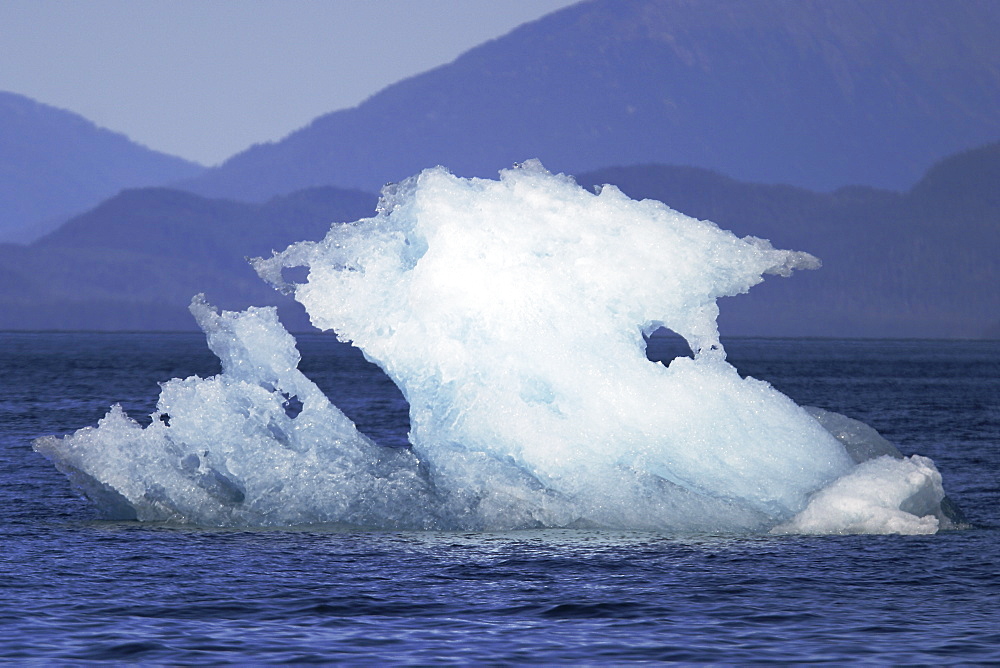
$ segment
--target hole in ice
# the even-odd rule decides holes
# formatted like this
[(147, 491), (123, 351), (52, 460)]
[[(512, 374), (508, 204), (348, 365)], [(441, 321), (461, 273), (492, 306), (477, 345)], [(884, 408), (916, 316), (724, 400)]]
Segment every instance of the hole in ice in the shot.
[(643, 335), (646, 346), (646, 358), (653, 362), (658, 362), (668, 365), (674, 359), (681, 356), (693, 357), (692, 351), (684, 338), (666, 327), (660, 327), (648, 335)]
[(284, 267), (281, 271), (281, 279), (287, 284), (292, 285), (303, 284), (307, 282), (309, 271), (308, 267), (302, 266), (297, 266), (295, 267)]
[[(316, 384), (327, 397), (354, 422), (358, 429), (379, 444), (391, 447), (409, 448), (408, 432), (410, 428), (409, 406), (398, 387), (378, 366), (366, 359), (358, 348), (348, 343), (340, 342), (325, 334), (298, 335), (298, 345), (302, 358), (298, 368)], [(358, 387), (371, 388), (366, 392), (359, 392)]]
[(291, 395), (282, 395), (286, 397), (283, 406), (286, 415), (291, 419), (296, 418), (301, 412), (304, 406), (297, 396)]

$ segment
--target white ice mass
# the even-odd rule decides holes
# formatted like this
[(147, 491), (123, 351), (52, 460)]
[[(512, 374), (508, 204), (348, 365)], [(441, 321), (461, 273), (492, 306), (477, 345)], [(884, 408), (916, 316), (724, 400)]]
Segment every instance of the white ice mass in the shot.
[[(370, 441), (299, 370), (295, 343), (268, 307), (221, 315), (197, 297), (191, 309), (224, 367), (219, 376), (165, 382), (152, 423), (144, 428), (116, 407), (95, 427), (34, 444), (111, 516), (223, 526), (329, 523), (372, 528), (495, 529), (573, 526), (692, 531), (771, 531), (777, 533), (927, 533), (951, 525), (940, 477), (929, 458), (903, 456), (869, 427), (834, 413), (800, 407), (765, 382), (742, 377), (727, 361), (717, 332), (718, 298), (743, 293), (769, 275), (819, 266), (807, 253), (776, 250), (765, 240), (735, 235), (649, 200), (635, 202), (610, 185), (594, 194), (530, 161), (491, 180), (458, 178), (439, 167), (385, 189), (376, 217), (333, 226), (324, 241), (299, 243), (253, 264), (261, 277), (302, 302), (315, 325), (358, 347), (399, 386), (410, 405), (410, 449), (381, 448)], [(695, 354), (664, 365), (646, 360), (644, 337), (662, 326), (683, 336)], [(287, 283), (283, 271), (307, 267), (305, 282)]]

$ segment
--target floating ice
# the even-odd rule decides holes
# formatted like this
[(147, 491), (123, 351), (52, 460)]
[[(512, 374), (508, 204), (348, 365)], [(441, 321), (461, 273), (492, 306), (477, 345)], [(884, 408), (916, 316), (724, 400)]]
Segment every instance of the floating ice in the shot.
[[(809, 413), (763, 381), (741, 377), (726, 360), (717, 332), (718, 298), (744, 292), (768, 275), (819, 266), (809, 254), (775, 249), (764, 239), (738, 238), (707, 221), (693, 220), (655, 201), (633, 201), (610, 185), (593, 194), (532, 162), (501, 173), (500, 180), (460, 179), (438, 167), (385, 190), (376, 217), (334, 227), (322, 242), (303, 242), (253, 264), (261, 276), (305, 305), (314, 323), (359, 347), (395, 381), (410, 404), (411, 450), (375, 446), (297, 370), (298, 352), (270, 309), (218, 314), (197, 298), (191, 308), (224, 366), (221, 376), (168, 381), (151, 424), (143, 429), (115, 407), (97, 428), (35, 443), (93, 499), (117, 514), (215, 525), (335, 522), (357, 526), (497, 529), (542, 526), (598, 526), (709, 531), (849, 532), (926, 532), (946, 523), (940, 477), (927, 458), (898, 459), (894, 447), (833, 413)], [(681, 334), (696, 354), (663, 365), (646, 360), (644, 337), (662, 326)], [(305, 283), (287, 283), (284, 269), (308, 267)]]
[(941, 476), (930, 459), (916, 455), (908, 458), (898, 458), (885, 455), (861, 463), (852, 471), (816, 493), (806, 508), (788, 522), (772, 529), (772, 533), (888, 533), (921, 534), (935, 533), (942, 522), (948, 524), (951, 520), (941, 508), (944, 495)]
[(274, 308), (250, 308), (247, 312), (218, 314), (199, 297), (192, 302), (191, 311), (208, 336), (209, 346), (222, 362), (222, 374), (206, 379), (195, 377), (165, 382), (151, 423), (144, 428), (116, 406), (97, 425), (61, 439), (50, 437), (37, 440), (34, 447), (45, 455), (111, 517), (155, 521), (180, 521), (212, 526), (283, 525), (338, 522), (355, 525), (422, 527), (429, 508), (415, 458), (409, 450), (377, 447), (296, 368), (300, 357), (290, 336), (278, 322)]

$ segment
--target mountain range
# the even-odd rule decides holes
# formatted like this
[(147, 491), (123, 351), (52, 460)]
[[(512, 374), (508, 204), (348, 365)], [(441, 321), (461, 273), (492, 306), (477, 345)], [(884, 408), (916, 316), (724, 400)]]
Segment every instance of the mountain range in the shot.
[(656, 198), (689, 215), (821, 257), (824, 269), (771, 280), (721, 305), (723, 334), (785, 336), (1000, 337), (1000, 193), (1000, 3), (981, 0), (591, 0), (558, 11), (468, 52), (451, 63), (389, 87), (357, 107), (328, 114), (279, 142), (254, 146), (212, 170), (156, 153), (74, 115), (12, 94), (0, 94), (0, 238), (31, 243), (0, 243), (0, 329), (194, 329), (185, 305), (196, 292), (226, 309), (276, 303), (291, 329), (309, 327), (301, 308), (263, 285), (244, 261), (295, 241), (320, 238), (332, 223), (372, 216), (380, 186), (440, 163), (459, 175), (495, 177), (497, 170), (532, 156), (588, 187), (613, 183), (634, 198)]
[(577, 174), (614, 165), (652, 163), (699, 166), (749, 182), (789, 184), (826, 192), (852, 183), (905, 191), (940, 157), (1000, 139), (1000, 1), (983, 0), (591, 0), (557, 11), (465, 53), (453, 62), (388, 87), (356, 107), (324, 115), (279, 142), (255, 145), (182, 186), (205, 196), (258, 201), (306, 187), (330, 184), (370, 191), (440, 163), (460, 176), (488, 176), (527, 158), (538, 158), (551, 170)]
[(351, 221), (373, 214), (377, 196), (329, 187), (304, 190), (260, 205), (207, 198), (176, 190), (156, 187), (126, 190), (89, 211), (75, 217), (55, 231), (30, 245), (0, 244), (0, 329), (189, 330), (195, 325), (186, 308), (193, 295), (203, 292), (218, 306), (238, 310), (250, 305), (284, 304), (283, 314), (291, 327), (301, 330), (309, 325), (297, 306), (265, 285), (245, 261), (247, 256), (267, 254), (299, 240), (322, 238), (332, 221)]
[(751, 235), (769, 239), (776, 247), (810, 251), (824, 262), (821, 270), (800, 272), (787, 279), (770, 278), (747, 294), (721, 301), (720, 331), (744, 335), (952, 338), (1000, 338), (1000, 202), (1000, 142), (945, 158), (934, 166), (905, 194), (852, 185), (827, 194), (788, 186), (742, 183), (710, 171), (653, 165), (606, 169), (580, 176), (581, 186), (615, 182), (630, 197), (658, 199), (689, 215), (715, 222), (741, 236)]
[(192, 177), (204, 171), (200, 165), (142, 147), (121, 134), (101, 128), (79, 115), (49, 106), (20, 95), (0, 91), (0, 235), (0, 241), (29, 241), (56, 227), (72, 215), (95, 205), (125, 188), (168, 183)]
[[(611, 182), (633, 198), (655, 198), (690, 216), (712, 220), (735, 233), (769, 238), (778, 247), (809, 251), (822, 259), (825, 267), (783, 279), (774, 276), (748, 294), (722, 300), (720, 325), (723, 334), (774, 336), (947, 337), (970, 338), (1000, 336), (1000, 265), (997, 259), (1000, 234), (1000, 142), (941, 160), (906, 194), (856, 186), (824, 194), (789, 186), (750, 184), (699, 168), (652, 165), (611, 168), (578, 175), (576, 181), (587, 188)], [(194, 329), (186, 307), (194, 293), (205, 292), (211, 302), (230, 309), (277, 303), (289, 328), (308, 329), (307, 318), (293, 302), (266, 287), (245, 262), (247, 256), (267, 255), (297, 240), (322, 238), (332, 221), (350, 221), (374, 215), (377, 198), (373, 194), (327, 187), (306, 190), (258, 204), (211, 199), (178, 190), (150, 188), (125, 191), (29, 246), (0, 244), (0, 329)]]

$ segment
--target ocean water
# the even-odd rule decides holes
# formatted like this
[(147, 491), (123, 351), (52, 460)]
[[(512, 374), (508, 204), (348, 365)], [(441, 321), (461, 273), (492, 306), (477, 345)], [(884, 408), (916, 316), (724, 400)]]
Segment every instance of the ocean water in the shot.
[[(220, 371), (201, 334), (0, 333), (0, 661), (79, 664), (94, 661), (169, 663), (325, 662), (443, 664), (494, 663), (596, 664), (667, 661), (740, 663), (747, 662), (1000, 663), (1000, 342), (726, 339), (730, 360), (743, 373), (767, 380), (799, 403), (832, 409), (871, 424), (905, 452), (930, 456), (944, 475), (946, 489), (967, 515), (973, 528), (927, 536), (764, 536), (556, 530), (497, 533), (346, 532), (329, 527), (231, 531), (104, 521), (29, 444), (39, 435), (64, 434), (97, 422), (116, 401), (137, 419), (152, 412), (161, 380)], [(369, 435), (386, 446), (406, 443), (407, 409), (396, 388), (354, 350), (322, 335), (298, 336), (303, 370)], [(683, 352), (676, 340), (653, 338), (649, 356), (668, 359)]]

